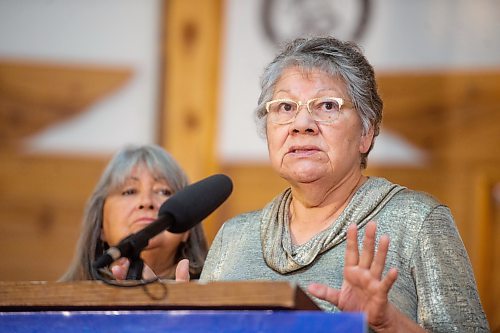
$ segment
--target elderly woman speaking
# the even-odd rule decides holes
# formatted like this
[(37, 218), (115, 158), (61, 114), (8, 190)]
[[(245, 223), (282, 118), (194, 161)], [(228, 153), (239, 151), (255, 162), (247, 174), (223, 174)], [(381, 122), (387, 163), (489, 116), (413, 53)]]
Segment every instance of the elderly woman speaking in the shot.
[(378, 94), (373, 69), (356, 46), (330, 37), (293, 40), (266, 68), (261, 83), (262, 90), (256, 112), (256, 121), (265, 134), (272, 168), (291, 185), (261, 210), (240, 215), (223, 224), (213, 242), (200, 281), (264, 279), (296, 281), (318, 299), (318, 305), (327, 310), (362, 311), (366, 313), (369, 326), (376, 331), (424, 331), (447, 332), (488, 331), (488, 325), (480, 301), (468, 257), (449, 209), (428, 195), (410, 190), (381, 178), (363, 176), (369, 153), (379, 132), (383, 102)]

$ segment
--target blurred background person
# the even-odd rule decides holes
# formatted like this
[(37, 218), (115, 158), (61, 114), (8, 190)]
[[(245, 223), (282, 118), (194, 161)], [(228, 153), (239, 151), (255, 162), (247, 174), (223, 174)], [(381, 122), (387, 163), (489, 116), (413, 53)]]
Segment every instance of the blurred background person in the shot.
[[(81, 233), (77, 246), (75, 256), (67, 272), (62, 276), (61, 281), (84, 280), (93, 279), (91, 272), (93, 262), (111, 246), (115, 246), (124, 238), (139, 231), (157, 219), (160, 206), (173, 194), (188, 185), (187, 176), (174, 159), (162, 148), (153, 144), (149, 145), (127, 147), (117, 152), (107, 166), (95, 188), (86, 206)], [(164, 231), (150, 240), (148, 245), (140, 254), (147, 270), (151, 270), (158, 278), (174, 278), (176, 264), (183, 259), (189, 259), (189, 271), (195, 279), (200, 273), (207, 253), (207, 243), (200, 223), (190, 230), (179, 234)], [(121, 279), (125, 278), (128, 266), (128, 259), (122, 258), (112, 266), (112, 274)]]

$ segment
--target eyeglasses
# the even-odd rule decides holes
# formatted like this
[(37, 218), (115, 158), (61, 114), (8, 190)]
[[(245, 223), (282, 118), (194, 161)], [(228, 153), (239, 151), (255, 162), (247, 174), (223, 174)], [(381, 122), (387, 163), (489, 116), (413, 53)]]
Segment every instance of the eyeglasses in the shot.
[(309, 113), (315, 122), (331, 123), (338, 119), (341, 108), (344, 104), (344, 100), (342, 98), (334, 97), (322, 97), (311, 99), (305, 102), (299, 101), (299, 102), (289, 99), (278, 99), (270, 101), (266, 103), (266, 109), (269, 118), (273, 123), (282, 125), (292, 123), (296, 117), (301, 106), (306, 106)]

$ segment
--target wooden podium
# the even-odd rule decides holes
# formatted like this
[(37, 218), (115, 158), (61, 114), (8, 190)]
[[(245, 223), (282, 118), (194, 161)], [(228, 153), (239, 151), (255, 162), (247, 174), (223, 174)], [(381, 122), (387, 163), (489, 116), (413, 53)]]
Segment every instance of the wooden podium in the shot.
[(321, 311), (313, 301), (297, 286), (288, 282), (252, 281), (239, 282), (183, 283), (155, 283), (144, 286), (132, 287), (117, 287), (108, 285), (98, 281), (83, 281), (70, 283), (44, 282), (0, 282), (0, 331), (5, 332), (174, 332), (341, 332), (366, 332), (366, 324), (364, 316), (358, 313), (328, 313)]

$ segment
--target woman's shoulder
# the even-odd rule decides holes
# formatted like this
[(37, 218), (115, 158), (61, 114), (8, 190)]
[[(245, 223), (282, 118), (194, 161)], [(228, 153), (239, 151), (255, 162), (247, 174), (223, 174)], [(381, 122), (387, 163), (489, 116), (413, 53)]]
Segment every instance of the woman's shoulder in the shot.
[(227, 229), (237, 228), (241, 228), (248, 225), (253, 225), (258, 224), (257, 221), (260, 221), (262, 214), (262, 210), (255, 210), (253, 211), (245, 212), (231, 218), (225, 222), (224, 223), (224, 228)]
[[(399, 216), (403, 215), (418, 220), (426, 220), (431, 215), (437, 213), (441, 215), (451, 216), (451, 212), (447, 206), (439, 201), (436, 197), (426, 192), (410, 189), (397, 184), (393, 184), (398, 187), (399, 189), (384, 205), (383, 210), (387, 212), (390, 211), (392, 215), (397, 212)], [(391, 182), (382, 178), (376, 180), (387, 184), (391, 184)]]
[(224, 222), (217, 234), (216, 239), (224, 243), (232, 242), (236, 239), (240, 239), (243, 237), (251, 238), (259, 234), (260, 226), (261, 215), (261, 211), (257, 210), (240, 214)]
[(411, 203), (420, 205), (428, 208), (433, 209), (439, 206), (444, 206), (444, 204), (440, 203), (437, 198), (430, 194), (426, 192), (405, 188), (396, 195), (394, 199), (402, 203)]
[(370, 182), (371, 186), (379, 187), (384, 186), (390, 188), (394, 187), (398, 189), (392, 197), (390, 201), (394, 204), (399, 205), (404, 205), (400, 208), (411, 207), (417, 205), (431, 209), (431, 210), (439, 206), (444, 206), (441, 202), (432, 195), (426, 192), (411, 189), (399, 184), (394, 183), (384, 178), (370, 177)]
[(413, 221), (410, 223), (417, 223), (419, 220), (422, 224), (426, 221), (434, 223), (436, 219), (442, 221), (454, 221), (450, 210), (447, 206), (432, 195), (426, 192), (405, 188), (392, 197), (385, 208), (393, 214), (397, 211), (399, 216), (405, 216), (408, 221)]

